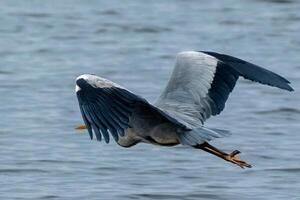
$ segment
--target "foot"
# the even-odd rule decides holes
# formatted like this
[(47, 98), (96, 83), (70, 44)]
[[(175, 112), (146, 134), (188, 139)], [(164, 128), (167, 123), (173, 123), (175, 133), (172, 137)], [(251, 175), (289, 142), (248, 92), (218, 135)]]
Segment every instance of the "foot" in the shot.
[(229, 162), (233, 163), (241, 167), (241, 168), (248, 167), (246, 168), (251, 168), (252, 166), (246, 162), (242, 160), (238, 159), (236, 155), (242, 152), (239, 152), (241, 151), (236, 150), (234, 151), (226, 156), (225, 155), (225, 160)]

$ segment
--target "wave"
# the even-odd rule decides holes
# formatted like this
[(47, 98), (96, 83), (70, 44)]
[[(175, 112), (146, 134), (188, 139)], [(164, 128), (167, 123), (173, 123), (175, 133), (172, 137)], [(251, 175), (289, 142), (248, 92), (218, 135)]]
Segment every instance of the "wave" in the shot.
[(35, 169), (32, 168), (28, 169), (0, 169), (0, 174), (15, 173), (48, 173), (48, 171), (47, 170)]
[(281, 107), (282, 108), (272, 109), (273, 110), (258, 111), (255, 113), (260, 114), (271, 114), (275, 113), (282, 114), (300, 114), (300, 110), (295, 108)]
[(292, 167), (290, 168), (276, 168), (266, 169), (263, 171), (268, 171), (283, 172), (296, 173), (300, 173), (300, 167), (296, 167), (292, 168)]

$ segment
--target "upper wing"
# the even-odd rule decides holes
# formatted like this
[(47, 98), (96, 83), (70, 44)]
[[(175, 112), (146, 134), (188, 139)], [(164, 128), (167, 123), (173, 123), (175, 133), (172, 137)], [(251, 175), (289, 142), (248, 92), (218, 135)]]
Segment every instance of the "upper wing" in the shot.
[(224, 109), (226, 100), (233, 89), (240, 75), (247, 79), (291, 91), (293, 90), (289, 85), (288, 81), (282, 77), (272, 72), (242, 60), (233, 57), (212, 52), (199, 52), (189, 51), (187, 52), (182, 52), (177, 55), (177, 59), (175, 67), (167, 86), (161, 95), (155, 103), (155, 105), (187, 126), (191, 128), (201, 124), (212, 115), (217, 115)]
[(131, 126), (130, 118), (137, 106), (144, 108), (149, 112), (156, 116), (158, 115), (166, 121), (172, 122), (182, 128), (187, 129), (184, 125), (178, 122), (178, 121), (152, 105), (142, 98), (134, 94), (117, 84), (105, 79), (92, 75), (80, 75), (76, 81), (76, 92), (82, 117), (92, 140), (93, 136), (93, 131), (97, 139), (101, 141), (102, 135), (106, 143), (108, 143), (110, 138), (110, 133), (117, 142), (120, 136), (124, 136), (125, 130)]

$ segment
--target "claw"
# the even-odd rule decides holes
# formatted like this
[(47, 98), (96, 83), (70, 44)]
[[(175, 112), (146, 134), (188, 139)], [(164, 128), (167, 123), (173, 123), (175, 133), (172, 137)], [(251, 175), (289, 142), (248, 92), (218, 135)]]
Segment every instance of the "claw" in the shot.
[(232, 158), (233, 157), (236, 155), (242, 153), (238, 150), (234, 150), (233, 152), (229, 154)]
[(242, 152), (239, 152), (241, 151), (235, 150), (226, 157), (226, 160), (241, 167), (241, 168), (248, 167), (246, 168), (251, 168), (252, 166), (246, 162), (237, 158), (236, 155)]

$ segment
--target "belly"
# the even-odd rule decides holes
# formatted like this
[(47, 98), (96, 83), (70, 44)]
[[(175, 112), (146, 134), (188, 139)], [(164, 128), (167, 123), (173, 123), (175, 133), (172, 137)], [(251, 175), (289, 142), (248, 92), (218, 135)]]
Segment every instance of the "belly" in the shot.
[(151, 143), (166, 146), (171, 146), (179, 144), (179, 142), (176, 131), (177, 128), (172, 125), (173, 124), (166, 123), (165, 124), (161, 124), (153, 128), (149, 134), (150, 135), (147, 135), (145, 139), (149, 141)]
[(126, 129), (123, 137), (119, 137), (119, 139), (117, 143), (121, 146), (126, 147), (130, 147), (140, 142), (158, 145), (167, 146), (173, 146), (179, 144), (179, 142), (178, 137), (176, 132), (177, 128), (173, 126), (174, 125), (167, 123), (163, 123), (165, 124), (161, 124), (154, 126), (150, 129), (145, 129), (137, 128), (135, 127)]
[(123, 137), (119, 137), (119, 139), (117, 143), (121, 146), (124, 147), (130, 147), (135, 145), (141, 141), (142, 139), (142, 138), (138, 136), (138, 135), (133, 129), (129, 128), (125, 130), (125, 133)]

